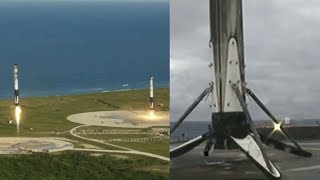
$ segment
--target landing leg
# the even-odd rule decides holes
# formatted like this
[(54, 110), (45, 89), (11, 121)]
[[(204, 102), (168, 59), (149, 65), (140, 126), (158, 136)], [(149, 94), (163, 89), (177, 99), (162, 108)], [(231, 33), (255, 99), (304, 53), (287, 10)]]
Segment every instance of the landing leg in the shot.
[[(279, 121), (273, 115), (265, 106), (253, 92), (249, 89), (247, 89), (247, 92), (257, 104), (270, 118), (274, 123), (279, 124)], [(303, 150), (299, 144), (294, 140), (284, 128), (280, 125), (280, 128), (286, 138), (292, 142), (298, 149), (299, 150), (295, 149), (295, 151), (289, 151), (292, 152), (297, 152), (298, 150), (302, 151), (299, 153), (294, 153), (294, 154), (302, 156), (308, 157), (312, 156), (312, 154)], [(272, 140), (274, 142), (278, 140)], [(280, 142), (276, 143), (278, 144), (282, 143)], [(268, 141), (268, 139), (264, 139), (267, 141)]]
[(279, 171), (275, 166), (269, 159), (267, 156), (265, 151), (261, 140), (254, 124), (248, 110), (242, 95), (241, 94), (238, 85), (234, 84), (233, 83), (232, 87), (238, 99), (246, 117), (246, 119), (250, 126), (250, 131), (251, 129), (252, 133), (249, 133), (246, 137), (242, 139), (238, 139), (233, 137), (232, 138), (240, 147), (241, 149), (251, 161), (253, 161), (266, 175), (276, 179), (280, 179), (281, 175)]

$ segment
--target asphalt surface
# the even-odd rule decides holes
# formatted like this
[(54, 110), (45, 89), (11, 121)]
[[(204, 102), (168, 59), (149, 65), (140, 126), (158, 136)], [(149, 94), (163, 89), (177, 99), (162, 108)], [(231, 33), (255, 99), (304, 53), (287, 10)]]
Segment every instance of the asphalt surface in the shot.
[[(191, 179), (195, 180), (198, 179), (204, 180), (208, 179), (213, 180), (215, 179), (220, 180), (264, 180), (268, 179), (255, 165), (251, 163), (241, 151), (237, 150), (215, 150), (210, 157), (206, 157), (202, 156), (203, 146), (202, 144), (191, 151), (181, 156), (171, 160), (171, 172), (170, 170), (171, 180), (180, 180), (178, 179), (186, 180)], [(320, 139), (316, 139), (314, 140), (304, 140), (299, 141), (301, 146), (313, 154), (311, 158), (300, 157), (280, 151), (266, 147), (267, 153), (270, 158), (275, 164), (281, 172), (283, 180), (316, 180), (320, 179)]]

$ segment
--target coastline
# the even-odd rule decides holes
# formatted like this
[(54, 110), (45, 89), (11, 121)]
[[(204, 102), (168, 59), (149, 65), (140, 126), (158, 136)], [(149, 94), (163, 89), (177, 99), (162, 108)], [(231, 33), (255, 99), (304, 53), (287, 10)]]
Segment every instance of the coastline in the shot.
[[(144, 86), (143, 87), (131, 88), (123, 88), (115, 89), (109, 88), (111, 89), (105, 88), (90, 88), (82, 90), (73, 90), (65, 91), (65, 93), (61, 92), (62, 93), (49, 93), (46, 95), (45, 95), (42, 93), (39, 94), (41, 95), (32, 95), (35, 94), (37, 93), (30, 93), (30, 95), (24, 95), (24, 93), (21, 93), (21, 99), (38, 98), (58, 97), (74, 95), (87, 95), (99, 93), (106, 93), (119, 92), (128, 91), (141, 90), (145, 90), (149, 88)], [(169, 84), (159, 84), (161, 85), (156, 85), (155, 88), (162, 89), (169, 89)], [(12, 92), (12, 96), (6, 95), (5, 97), (1, 97), (0, 95), (0, 101), (4, 101), (9, 100), (13, 97), (13, 93)]]

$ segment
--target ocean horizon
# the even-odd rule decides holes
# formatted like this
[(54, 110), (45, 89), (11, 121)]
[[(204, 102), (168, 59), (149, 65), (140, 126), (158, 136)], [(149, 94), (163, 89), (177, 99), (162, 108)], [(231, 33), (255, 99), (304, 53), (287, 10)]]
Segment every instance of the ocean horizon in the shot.
[[(55, 96), (76, 95), (82, 94), (101, 93), (113, 92), (122, 91), (139, 90), (148, 89), (149, 87), (149, 82), (147, 83), (141, 82), (133, 85), (125, 86), (123, 86), (128, 84), (124, 84), (117, 86), (111, 87), (107, 87), (103, 88), (103, 87), (92, 88), (72, 89), (68, 89), (62, 90), (56, 89), (53, 91), (40, 91), (24, 92), (20, 93), (20, 98), (25, 98), (42, 97)], [(5, 100), (10, 99), (14, 97), (14, 90), (12, 90), (12, 92), (7, 94), (1, 93), (0, 94), (0, 100)], [(159, 82), (153, 85), (155, 89), (160, 88), (169, 88), (169, 83), (167, 82)]]
[(169, 2), (163, 2), (80, 2), (56, 2), (52, 3), (36, 2), (13, 3), (0, 1), (0, 95), (0, 99), (13, 98), (13, 65), (17, 63), (19, 67), (19, 89), (21, 98), (28, 97), (35, 97), (90, 93), (128, 89), (141, 89), (149, 87), (149, 78), (152, 74), (155, 79), (155, 87), (169, 87)]
[[(173, 142), (189, 140), (196, 137), (201, 135), (208, 131), (208, 125), (212, 125), (210, 120), (207, 121), (186, 121), (182, 123), (181, 124), (171, 135), (170, 137), (171, 137), (170, 141)], [(320, 118), (318, 119), (294, 119), (290, 120), (290, 126), (300, 126), (315, 127), (320, 126)], [(273, 124), (271, 120), (254, 120), (255, 125), (258, 127), (269, 126), (273, 126)], [(170, 122), (170, 126), (172, 127), (176, 122)]]

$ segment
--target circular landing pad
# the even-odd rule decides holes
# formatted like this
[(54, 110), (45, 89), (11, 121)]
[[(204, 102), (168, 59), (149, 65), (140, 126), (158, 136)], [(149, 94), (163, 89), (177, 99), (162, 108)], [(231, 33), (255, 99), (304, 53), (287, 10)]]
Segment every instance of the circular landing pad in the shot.
[(54, 152), (67, 150), (73, 148), (73, 144), (71, 143), (60, 140), (47, 138), (37, 138), (17, 137), (0, 137), (0, 154), (15, 154), (33, 152)]
[[(208, 179), (231, 180), (267, 180), (268, 178), (250, 161), (246, 157), (240, 150), (215, 150), (210, 158), (202, 156), (203, 147), (198, 147), (186, 154), (172, 160), (170, 174), (172, 180), (181, 179), (185, 180), (190, 179), (201, 179), (205, 180)], [(306, 149), (314, 155), (310, 158), (300, 157), (280, 151), (269, 148), (267, 148), (267, 154), (281, 172), (282, 176), (282, 180), (314, 180), (320, 177), (320, 140), (315, 140), (313, 141), (304, 142), (300, 144)]]
[(138, 128), (147, 128), (153, 126), (169, 126), (169, 111), (155, 111), (153, 116), (150, 115), (150, 111), (100, 111), (98, 112), (89, 112), (71, 115), (67, 117), (68, 120), (76, 123), (88, 125), (106, 126), (113, 127)]

